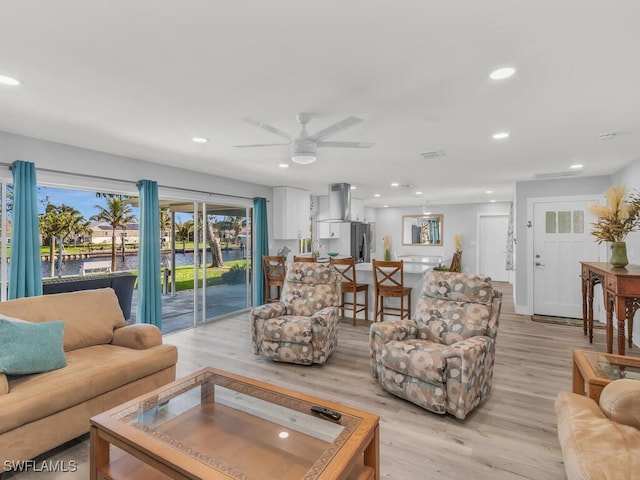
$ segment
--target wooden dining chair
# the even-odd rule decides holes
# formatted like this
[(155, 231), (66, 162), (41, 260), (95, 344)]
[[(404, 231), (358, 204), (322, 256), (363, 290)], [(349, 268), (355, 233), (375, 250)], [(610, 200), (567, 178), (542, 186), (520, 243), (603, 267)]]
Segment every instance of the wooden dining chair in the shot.
[[(341, 304), (341, 315), (345, 317), (345, 307), (348, 306), (352, 317), (352, 325), (355, 326), (357, 313), (364, 311), (364, 320), (368, 321), (369, 284), (363, 283), (357, 283), (356, 277), (355, 262), (354, 258), (342, 258), (340, 259), (331, 257), (330, 262), (341, 276), (342, 283), (341, 284), (342, 295)], [(358, 303), (358, 292), (364, 292), (364, 303)], [(347, 301), (346, 294), (352, 294), (351, 302)]]
[(293, 256), (293, 261), (296, 262), (317, 262), (317, 258), (313, 256)]
[[(272, 303), (280, 300), (280, 296), (281, 288), (284, 283), (286, 266), (285, 265), (286, 257), (282, 256), (272, 256), (262, 255), (263, 264), (263, 268), (265, 279), (265, 303)], [(271, 292), (271, 287), (275, 287), (277, 295), (272, 297)]]
[[(396, 261), (382, 261), (374, 259), (372, 262), (373, 270), (375, 296), (374, 309), (374, 322), (378, 322), (378, 316), (380, 316), (380, 320), (384, 322), (384, 315), (397, 316), (401, 319), (410, 318), (411, 312), (411, 287), (404, 287), (404, 265), (402, 260)], [(400, 306), (396, 307), (385, 305), (385, 298), (399, 298), (400, 302)], [(405, 298), (407, 298), (408, 302), (405, 308)]]

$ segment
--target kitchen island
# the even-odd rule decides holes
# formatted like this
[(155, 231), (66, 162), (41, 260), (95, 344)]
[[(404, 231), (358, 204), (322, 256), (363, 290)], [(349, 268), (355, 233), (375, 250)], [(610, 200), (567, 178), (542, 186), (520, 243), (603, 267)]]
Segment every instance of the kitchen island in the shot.
[[(425, 272), (430, 270), (434, 267), (430, 264), (419, 262), (404, 262), (404, 285), (412, 289), (411, 298), (411, 317), (415, 312), (423, 282), (423, 277)], [(369, 319), (374, 320), (375, 288), (375, 284), (373, 276), (373, 270), (372, 263), (357, 263), (355, 267), (357, 272), (357, 283), (369, 283)], [(391, 306), (395, 300), (399, 306), (400, 299), (391, 299), (387, 298), (384, 302), (391, 302)], [(399, 318), (387, 315), (386, 320)]]

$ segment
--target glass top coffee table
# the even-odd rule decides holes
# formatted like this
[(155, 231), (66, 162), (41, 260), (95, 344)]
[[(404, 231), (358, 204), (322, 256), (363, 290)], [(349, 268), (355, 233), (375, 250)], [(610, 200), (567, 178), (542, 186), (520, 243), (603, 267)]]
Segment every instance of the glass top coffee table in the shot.
[(640, 358), (579, 349), (573, 349), (573, 392), (588, 396), (598, 402), (602, 389), (608, 384), (614, 380), (624, 378), (640, 380)]
[[(259, 480), (342, 479), (379, 479), (379, 416), (212, 368), (207, 368), (96, 416), (91, 419), (91, 479), (145, 478), (195, 478)], [(316, 412), (317, 406), (330, 409), (329, 415)]]

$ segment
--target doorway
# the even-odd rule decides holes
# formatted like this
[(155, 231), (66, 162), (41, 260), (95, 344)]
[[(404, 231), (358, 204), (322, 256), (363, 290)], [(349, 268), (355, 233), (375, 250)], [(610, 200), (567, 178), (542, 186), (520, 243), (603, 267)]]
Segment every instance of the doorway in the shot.
[(582, 318), (582, 299), (580, 275), (580, 261), (598, 261), (600, 257), (599, 249), (590, 232), (590, 224), (596, 220), (588, 211), (588, 204), (599, 202), (597, 198), (581, 198), (565, 197), (566, 198), (532, 199), (531, 203), (533, 212), (533, 232), (532, 255), (529, 259), (532, 265), (533, 305), (533, 313), (539, 315), (573, 318)]
[(506, 249), (508, 237), (509, 213), (498, 213), (496, 214), (480, 214), (478, 218), (478, 273), (489, 276), (494, 281), (510, 281), (509, 271), (506, 270)]

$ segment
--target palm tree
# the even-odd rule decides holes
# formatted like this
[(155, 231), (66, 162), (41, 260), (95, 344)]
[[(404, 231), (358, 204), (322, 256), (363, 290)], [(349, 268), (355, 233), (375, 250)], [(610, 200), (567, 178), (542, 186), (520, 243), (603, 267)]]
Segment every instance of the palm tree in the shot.
[(40, 232), (45, 242), (49, 242), (50, 251), (49, 255), (50, 263), (50, 276), (54, 277), (54, 259), (55, 239), (60, 237), (63, 241), (67, 236), (74, 234), (77, 230), (77, 226), (83, 222), (84, 218), (79, 211), (69, 206), (63, 204), (58, 206), (48, 203), (45, 208), (45, 213), (39, 216)]
[(211, 216), (207, 216), (207, 225), (205, 229), (207, 240), (212, 257), (212, 261), (211, 266), (213, 268), (220, 267), (224, 266), (220, 244), (220, 240), (214, 229), (214, 224), (216, 224)]
[(171, 217), (168, 208), (164, 207), (160, 209), (160, 224), (161, 244), (161, 248), (163, 247), (165, 235), (170, 237), (171, 227)]
[(96, 205), (95, 208), (99, 209), (99, 213), (91, 217), (91, 220), (105, 222), (110, 225), (112, 229), (111, 250), (111, 271), (116, 271), (116, 231), (118, 228), (125, 230), (128, 223), (136, 221), (136, 217), (132, 213), (132, 208), (130, 204), (124, 202), (123, 199), (115, 196), (107, 196), (105, 199), (107, 204), (106, 208), (100, 205)]
[(183, 245), (183, 253), (185, 249), (185, 243), (191, 240), (194, 230), (194, 223), (191, 219), (181, 223), (176, 223), (176, 239), (182, 241)]

